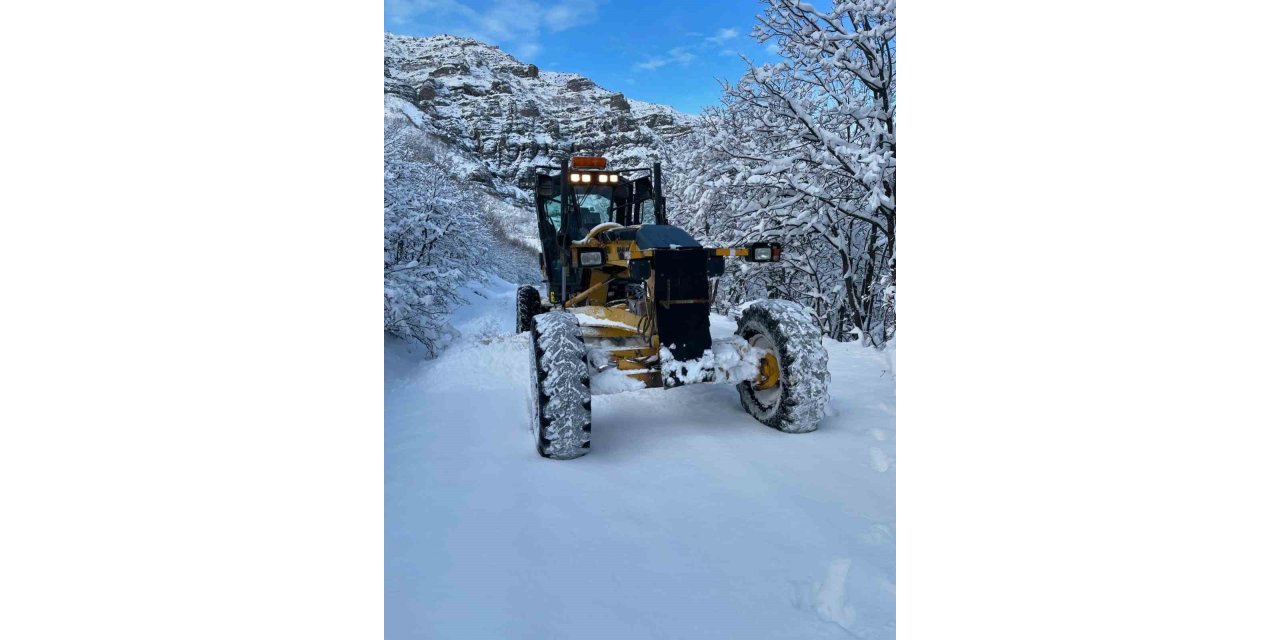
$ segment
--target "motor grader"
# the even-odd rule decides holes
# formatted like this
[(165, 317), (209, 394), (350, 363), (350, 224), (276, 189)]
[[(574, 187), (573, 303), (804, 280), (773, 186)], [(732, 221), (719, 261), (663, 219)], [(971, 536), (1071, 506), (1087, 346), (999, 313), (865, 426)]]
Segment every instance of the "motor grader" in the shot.
[(517, 332), (530, 331), (532, 427), (537, 452), (545, 458), (570, 459), (587, 454), (591, 446), (591, 394), (595, 383), (598, 393), (639, 388), (668, 388), (701, 382), (736, 382), (743, 408), (763, 424), (790, 434), (815, 430), (826, 409), (829, 374), (821, 334), (810, 312), (794, 302), (772, 299), (743, 304), (735, 337), (714, 341), (710, 334), (710, 279), (723, 274), (727, 257), (757, 262), (779, 262), (781, 245), (762, 241), (739, 247), (704, 247), (685, 231), (668, 223), (660, 162), (648, 167), (610, 170), (602, 157), (563, 158), (558, 166), (535, 166), (524, 183), (534, 189), (545, 293), (528, 284), (517, 290), (516, 311)]

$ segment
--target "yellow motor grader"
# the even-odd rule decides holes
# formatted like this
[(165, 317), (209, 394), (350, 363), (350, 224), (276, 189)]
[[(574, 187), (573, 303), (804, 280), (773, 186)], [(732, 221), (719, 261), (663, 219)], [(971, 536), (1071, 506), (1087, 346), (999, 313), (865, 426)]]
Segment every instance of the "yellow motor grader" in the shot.
[(798, 433), (816, 430), (828, 399), (827, 355), (813, 315), (802, 306), (786, 300), (759, 300), (743, 305), (734, 338), (713, 341), (710, 334), (710, 279), (724, 273), (726, 257), (758, 262), (778, 262), (782, 246), (764, 241), (740, 247), (705, 248), (682, 229), (668, 224), (660, 165), (611, 171), (603, 157), (563, 158), (558, 166), (535, 166), (527, 183), (535, 192), (545, 296), (533, 285), (522, 285), (516, 293), (517, 332), (530, 331), (532, 426), (537, 453), (547, 458), (572, 459), (590, 452), (592, 386), (599, 393), (651, 387), (666, 388), (702, 382), (736, 382), (744, 409), (764, 424), (784, 432)]

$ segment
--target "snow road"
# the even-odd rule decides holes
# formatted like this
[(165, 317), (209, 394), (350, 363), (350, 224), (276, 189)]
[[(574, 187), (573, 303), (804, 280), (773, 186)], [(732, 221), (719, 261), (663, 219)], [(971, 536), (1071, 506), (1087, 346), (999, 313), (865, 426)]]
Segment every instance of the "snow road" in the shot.
[[(434, 360), (428, 362), (402, 342), (388, 340), (385, 376), (385, 617), (387, 638), (612, 638), (894, 638), (895, 629), (895, 389), (892, 355), (829, 340), (832, 399), (828, 416), (812, 434), (783, 434), (759, 424), (744, 412), (732, 385), (705, 385), (594, 396), (592, 453), (574, 461), (543, 460), (534, 451), (529, 425), (527, 335), (514, 335), (514, 285), (496, 279), (475, 289), (453, 319), (463, 336)], [(732, 334), (735, 324), (713, 315), (712, 332), (717, 337)]]

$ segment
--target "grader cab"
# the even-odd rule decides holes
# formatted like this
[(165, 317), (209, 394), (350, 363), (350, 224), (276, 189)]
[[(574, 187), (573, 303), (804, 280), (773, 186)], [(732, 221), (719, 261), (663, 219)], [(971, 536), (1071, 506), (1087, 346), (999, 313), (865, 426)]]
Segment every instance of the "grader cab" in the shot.
[(800, 305), (784, 300), (759, 300), (744, 306), (735, 337), (716, 341), (710, 336), (710, 278), (723, 274), (727, 257), (759, 262), (778, 262), (782, 245), (763, 241), (740, 247), (706, 248), (681, 228), (668, 224), (660, 164), (637, 169), (609, 170), (603, 157), (574, 157), (554, 166), (535, 166), (533, 178), (546, 297), (538, 288), (523, 284), (517, 292), (517, 332), (532, 332), (531, 367), (533, 430), (537, 452), (546, 458), (569, 459), (589, 453), (591, 436), (590, 402), (593, 383), (603, 392), (713, 382), (737, 383), (743, 407), (761, 423), (794, 434), (816, 429), (827, 402), (827, 356), (814, 318)]

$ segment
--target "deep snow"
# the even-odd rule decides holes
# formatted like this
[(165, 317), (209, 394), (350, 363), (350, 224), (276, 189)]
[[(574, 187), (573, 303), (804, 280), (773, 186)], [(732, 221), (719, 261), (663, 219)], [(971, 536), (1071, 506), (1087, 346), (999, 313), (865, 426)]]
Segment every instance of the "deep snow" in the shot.
[[(514, 335), (514, 285), (497, 280), (472, 288), (453, 320), (463, 335), (437, 359), (428, 361), (405, 343), (388, 339), (385, 374), (386, 638), (890, 638), (894, 637), (895, 543), (895, 388), (892, 355), (847, 343), (827, 342), (832, 376), (830, 414), (812, 434), (784, 434), (762, 426), (742, 410), (733, 385), (704, 385), (593, 396), (592, 453), (572, 461), (551, 461), (536, 456), (529, 428), (528, 334)], [(712, 316), (713, 337), (728, 337), (736, 325), (726, 317)]]

